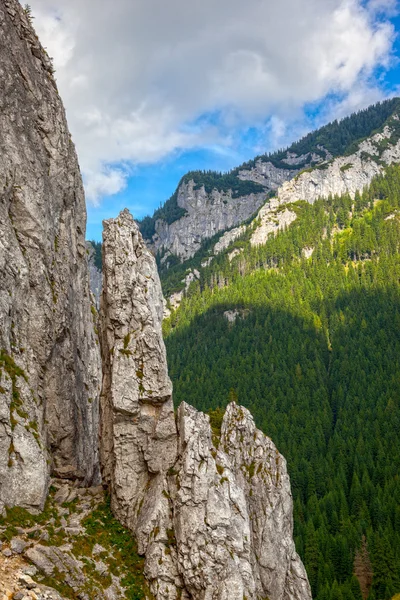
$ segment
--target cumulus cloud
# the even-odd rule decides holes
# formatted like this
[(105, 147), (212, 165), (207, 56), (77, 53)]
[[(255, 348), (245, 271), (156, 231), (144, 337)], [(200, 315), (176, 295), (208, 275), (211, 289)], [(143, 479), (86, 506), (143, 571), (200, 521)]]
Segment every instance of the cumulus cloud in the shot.
[[(334, 92), (354, 100), (361, 83), (367, 91), (379, 89), (369, 80), (377, 66), (388, 66), (395, 33), (386, 15), (396, 7), (392, 0), (370, 0), (367, 4), (359, 0), (248, 0), (245, 5), (241, 0), (168, 0), (113, 0), (31, 0), (36, 28), (43, 43), (54, 58), (57, 82), (66, 106), (71, 130), (76, 143), (84, 176), (88, 198), (95, 201), (103, 195), (115, 193), (123, 187), (133, 165), (157, 161), (177, 150), (197, 147), (203, 144), (223, 146), (230, 143), (228, 128), (252, 126), (275, 114), (275, 130), (283, 115), (296, 112), (306, 103), (315, 102)], [(206, 114), (214, 115), (212, 119), (202, 118)]]

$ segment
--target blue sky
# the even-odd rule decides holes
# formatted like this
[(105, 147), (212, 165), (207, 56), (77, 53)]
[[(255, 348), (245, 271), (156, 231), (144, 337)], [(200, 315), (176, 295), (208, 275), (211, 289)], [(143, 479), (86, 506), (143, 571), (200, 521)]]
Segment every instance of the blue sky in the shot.
[(31, 0), (36, 29), (42, 42), (54, 60), (58, 86), (66, 107), (69, 124), (77, 149), (85, 184), (88, 212), (87, 239), (101, 239), (102, 220), (115, 216), (127, 206), (137, 219), (151, 213), (174, 192), (181, 177), (189, 170), (206, 169), (226, 171), (261, 153), (283, 147), (312, 129), (396, 93), (400, 79), (399, 1), (395, 0), (279, 0), (247, 0), (245, 11), (241, 0), (168, 0), (114, 0), (113, 4), (95, 0)]

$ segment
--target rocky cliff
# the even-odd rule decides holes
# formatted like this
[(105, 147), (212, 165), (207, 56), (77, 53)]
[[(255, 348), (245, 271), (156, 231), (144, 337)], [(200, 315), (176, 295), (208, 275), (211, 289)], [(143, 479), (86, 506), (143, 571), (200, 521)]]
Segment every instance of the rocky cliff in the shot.
[(98, 405), (100, 370), (99, 351), (91, 311), (84, 235), (86, 222), (85, 202), (78, 163), (53, 75), (51, 62), (39, 42), (30, 23), (29, 15), (16, 0), (0, 0), (0, 7), (0, 267), (0, 508), (17, 504), (34, 510), (42, 507), (48, 490), (50, 470), (62, 477), (78, 478), (86, 485), (98, 480)]
[(157, 220), (155, 226), (156, 232), (151, 242), (151, 246), (154, 252), (160, 251), (175, 255), (185, 260), (193, 256), (200, 247), (204, 239), (210, 238), (218, 233), (241, 223), (253, 215), (265, 201), (267, 192), (232, 198), (232, 191), (222, 192), (215, 189), (210, 194), (206, 192), (204, 186), (197, 189), (193, 181), (180, 185), (177, 197), (178, 206), (186, 211), (185, 215), (179, 219), (169, 224), (164, 220)]
[[(302, 200), (312, 204), (319, 198), (326, 199), (330, 196), (349, 194), (353, 200), (357, 192), (361, 192), (377, 175), (383, 174), (386, 166), (400, 162), (400, 108), (395, 106), (395, 110), (389, 117), (380, 131), (361, 141), (356, 142), (350, 147), (354, 150), (342, 156), (334, 157), (320, 146), (320, 155), (312, 154), (295, 155), (287, 152), (288, 157), (280, 162), (290, 161), (290, 165), (297, 166), (305, 161), (312, 166), (296, 171), (280, 169), (285, 172), (288, 177), (276, 191), (276, 197), (268, 198), (252, 221), (230, 229), (221, 234), (217, 242), (212, 246), (202, 246), (202, 250), (195, 259), (194, 264), (198, 270), (197, 279), (201, 279), (203, 269), (207, 268), (221, 252), (227, 251), (230, 262), (244, 251), (242, 246), (236, 242), (240, 239), (245, 240), (249, 239), (251, 246), (260, 246), (265, 244), (269, 237), (290, 226), (296, 219), (296, 208), (292, 204)], [(258, 160), (251, 169), (238, 171), (241, 179), (248, 178), (257, 183), (262, 183), (263, 172), (269, 175), (271, 163)], [(169, 288), (167, 302), (169, 308), (177, 309), (186, 293), (183, 279)], [(162, 258), (161, 261), (162, 276), (167, 279), (170, 275)], [(180, 229), (182, 218), (172, 224), (170, 231)], [(313, 253), (310, 247), (306, 252), (309, 257)], [(185, 273), (183, 264), (181, 272)], [(212, 218), (212, 210), (208, 218)], [(170, 241), (174, 245), (174, 237)]]
[(318, 168), (302, 172), (290, 181), (283, 184), (279, 189), (277, 194), (281, 203), (287, 203), (302, 200), (312, 203), (319, 198), (326, 198), (330, 195), (339, 195), (348, 193), (354, 198), (355, 193), (371, 183), (373, 177), (382, 172), (385, 165), (389, 165), (400, 160), (400, 142), (394, 125), (399, 119), (396, 113), (391, 120), (391, 124), (384, 127), (383, 131), (361, 142), (355, 152), (350, 155), (336, 158), (325, 163)]
[[(373, 177), (382, 171), (384, 166), (400, 160), (399, 125), (399, 100), (395, 98), (347, 117), (340, 122), (335, 121), (309, 134), (286, 150), (259, 157), (224, 175), (197, 172), (196, 182), (188, 175), (184, 177), (176, 193), (153, 218), (154, 234), (149, 235), (148, 243), (154, 253), (160, 252), (162, 264), (168, 267), (168, 258), (171, 254), (184, 261), (194, 256), (205, 240), (238, 226), (251, 217), (269, 199), (275, 195), (281, 203), (290, 203), (301, 199), (313, 203), (317, 198), (346, 193), (354, 194), (370, 183)], [(240, 189), (241, 182), (252, 182), (261, 192), (247, 195)], [(324, 144), (331, 148), (332, 152), (326, 148)], [(265, 222), (265, 210), (262, 217)], [(172, 206), (171, 200), (177, 204)]]
[(292, 535), (292, 499), (285, 461), (270, 439), (257, 430), (249, 411), (232, 403), (226, 410), (220, 430), (212, 430), (208, 416), (183, 403), (174, 417), (172, 399), (172, 388), (167, 371), (164, 345), (161, 333), (162, 293), (154, 258), (146, 248), (136, 224), (127, 210), (117, 218), (105, 222), (103, 242), (104, 283), (101, 304), (101, 337), (103, 369), (101, 456), (104, 476), (110, 487), (113, 510), (120, 520), (133, 531), (138, 541), (139, 551), (145, 555), (145, 572), (153, 593), (158, 600), (188, 599), (198, 600), (289, 599), (308, 600), (311, 596), (305, 570), (295, 550)]

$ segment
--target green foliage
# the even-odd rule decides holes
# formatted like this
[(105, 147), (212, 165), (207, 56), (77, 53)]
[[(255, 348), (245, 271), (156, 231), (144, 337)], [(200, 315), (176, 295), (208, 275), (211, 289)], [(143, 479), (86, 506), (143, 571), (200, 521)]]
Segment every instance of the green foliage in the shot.
[[(293, 205), (298, 217), (288, 229), (255, 249), (245, 240), (239, 264), (218, 256), (203, 274), (199, 285), (165, 324), (167, 352), (177, 405), (184, 400), (203, 410), (220, 412), (227, 402), (227, 390), (234, 388), (241, 403), (251, 410), (259, 427), (275, 441), (287, 460), (294, 497), (296, 546), (306, 566), (316, 600), (360, 599), (360, 587), (354, 576), (354, 559), (365, 538), (374, 575), (370, 600), (387, 600), (400, 590), (400, 479), (397, 472), (400, 461), (400, 335), (400, 166), (391, 166), (353, 201), (349, 196), (335, 197), (309, 205), (301, 201)], [(234, 309), (244, 309), (246, 316), (229, 324), (222, 313)], [(303, 249), (314, 248), (311, 258), (305, 259)]]
[[(355, 151), (359, 142), (381, 128), (399, 108), (399, 98), (393, 98), (376, 104), (349, 116), (339, 121), (336, 120), (317, 130), (307, 135), (287, 148), (279, 151), (258, 156), (227, 173), (221, 173), (213, 171), (193, 171), (186, 174), (180, 181), (175, 192), (151, 217), (147, 216), (138, 223), (144, 239), (151, 239), (155, 232), (155, 223), (157, 219), (162, 219), (170, 224), (184, 216), (187, 212), (178, 206), (177, 199), (178, 190), (182, 182), (195, 181), (195, 190), (204, 185), (206, 192), (211, 193), (214, 189), (223, 192), (232, 191), (232, 197), (236, 198), (253, 193), (261, 193), (266, 191), (262, 185), (249, 181), (242, 181), (238, 177), (240, 171), (254, 168), (257, 161), (270, 162), (277, 168), (289, 170), (299, 170), (310, 164), (310, 160), (307, 156), (303, 162), (296, 165), (290, 165), (283, 161), (287, 156), (287, 152), (295, 153), (299, 156), (314, 153), (321, 159), (326, 160), (326, 153), (322, 147), (334, 157), (349, 154)], [(396, 139), (400, 136), (400, 122), (391, 119), (390, 125), (396, 129)], [(382, 140), (382, 151), (386, 146), (388, 141)], [(315, 168), (327, 168), (327, 162)]]
[(90, 244), (93, 246), (94, 252), (93, 260), (96, 267), (101, 271), (102, 269), (102, 244), (101, 242), (97, 242), (94, 240), (90, 240)]
[(223, 419), (225, 412), (225, 410), (220, 407), (218, 407), (213, 410), (211, 408), (208, 412), (208, 413), (210, 420), (210, 425), (213, 432), (214, 433), (219, 436), (221, 435), (221, 428)]
[(136, 543), (131, 533), (118, 522), (112, 514), (109, 499), (96, 508), (82, 523), (86, 530), (85, 538), (77, 541), (77, 548), (85, 548), (80, 543), (88, 545), (87, 551), (90, 555), (96, 542), (111, 552), (112, 558), (107, 560), (112, 574), (120, 576), (122, 585), (126, 588), (125, 597), (129, 600), (140, 600), (146, 597), (147, 586), (143, 575), (144, 559), (138, 555)]
[[(8, 355), (4, 349), (0, 349), (0, 380), (3, 375), (3, 371), (5, 372), (5, 376), (11, 380), (12, 390), (12, 397), (9, 410), (10, 410), (10, 423), (13, 430), (17, 422), (14, 415), (14, 410), (21, 418), (25, 418), (29, 415), (23, 410), (23, 402), (20, 395), (20, 390), (18, 384), (18, 379), (22, 377), (27, 383), (28, 379), (26, 373), (16, 364), (12, 356)], [(4, 393), (4, 388), (0, 388)]]
[(214, 190), (227, 193), (232, 192), (232, 198), (236, 198), (252, 194), (262, 193), (266, 192), (264, 186), (251, 181), (243, 181), (238, 178), (238, 170), (236, 169), (227, 173), (222, 173), (209, 170), (207, 171), (193, 171), (188, 173), (184, 176), (183, 181), (188, 182), (193, 179), (196, 190), (204, 186), (206, 192), (209, 194)]
[[(308, 134), (298, 141), (292, 144), (289, 148), (270, 154), (261, 155), (241, 166), (240, 169), (254, 167), (256, 160), (269, 161), (279, 168), (294, 168), (281, 161), (286, 157), (286, 152), (296, 153), (298, 156), (313, 152), (325, 159), (325, 154), (320, 147), (324, 148), (335, 157), (355, 152), (358, 142), (382, 128), (390, 116), (399, 109), (399, 98), (393, 98), (378, 103), (338, 121), (336, 120), (319, 129)], [(299, 164), (297, 168), (302, 168)]]
[(177, 201), (179, 187), (183, 184), (193, 180), (195, 184), (195, 190), (204, 186), (206, 192), (210, 194), (213, 190), (217, 190), (221, 192), (232, 192), (232, 198), (236, 198), (254, 193), (264, 193), (265, 189), (262, 185), (249, 181), (242, 181), (237, 177), (238, 171), (236, 170), (226, 173), (221, 173), (213, 171), (196, 171), (188, 172), (180, 181), (175, 192), (160, 208), (156, 210), (152, 217), (147, 216), (138, 222), (141, 233), (145, 239), (151, 239), (155, 232), (155, 223), (157, 219), (161, 219), (170, 224), (186, 215), (186, 210), (179, 207)]
[(34, 18), (32, 14), (32, 9), (30, 5), (29, 4), (25, 4), (23, 8), (23, 10), (30, 24), (32, 24), (32, 22)]
[(39, 514), (32, 514), (25, 509), (17, 506), (10, 508), (6, 508), (6, 512), (5, 516), (0, 516), (0, 525), (6, 528), (1, 534), (0, 538), (7, 542), (18, 533), (17, 527), (30, 528), (35, 525), (39, 525), (43, 526), (47, 525), (50, 520), (54, 525), (48, 527), (48, 532), (51, 536), (47, 542), (42, 539), (42, 543), (50, 545), (56, 543), (62, 543), (63, 537), (61, 533), (61, 538), (54, 533), (54, 527), (61, 527), (61, 522), (57, 510), (53, 503), (52, 499), (54, 488), (50, 488), (50, 493), (45, 504), (43, 511)]

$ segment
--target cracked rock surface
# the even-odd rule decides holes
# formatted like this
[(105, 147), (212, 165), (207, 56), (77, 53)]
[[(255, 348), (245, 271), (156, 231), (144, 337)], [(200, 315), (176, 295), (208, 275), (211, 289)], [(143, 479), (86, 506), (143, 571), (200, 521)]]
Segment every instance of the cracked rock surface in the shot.
[(254, 214), (265, 202), (267, 191), (237, 198), (232, 198), (232, 191), (222, 192), (215, 189), (210, 193), (205, 192), (204, 186), (197, 189), (193, 180), (186, 183), (182, 183), (178, 191), (177, 202), (179, 207), (186, 210), (186, 215), (170, 224), (161, 219), (157, 220), (155, 226), (156, 232), (151, 242), (151, 246), (155, 253), (159, 251), (166, 251), (186, 260), (192, 257), (200, 247), (204, 239), (212, 237), (218, 233), (240, 224)]
[(233, 403), (228, 406), (219, 432), (212, 431), (208, 416), (182, 402), (175, 419), (161, 329), (162, 311), (162, 295), (155, 260), (146, 247), (137, 226), (129, 212), (125, 210), (116, 218), (105, 222), (103, 242), (104, 283), (101, 304), (101, 339), (104, 370), (101, 403), (103, 429), (101, 454), (104, 477), (110, 486), (113, 510), (116, 516), (133, 531), (138, 541), (139, 552), (145, 555), (145, 573), (156, 600), (198, 600), (250, 600), (310, 600), (311, 594), (305, 570), (295, 550), (293, 539), (292, 496), (285, 461), (269, 438), (257, 430), (249, 411)]
[[(323, 169), (316, 168), (309, 172), (303, 172), (281, 186), (278, 191), (278, 198), (281, 203), (288, 203), (300, 200), (305, 200), (310, 203), (314, 203), (319, 198), (326, 198), (330, 195), (340, 195), (348, 193), (353, 198), (357, 191), (361, 192), (365, 186), (369, 185), (374, 177), (383, 171), (384, 166), (400, 161), (400, 141), (390, 141), (394, 131), (388, 124), (382, 131), (360, 143), (356, 152), (350, 155), (336, 158), (327, 163)], [(387, 147), (382, 151), (382, 142), (387, 142)], [(398, 120), (397, 114), (391, 118)]]
[(50, 60), (40, 44), (26, 13), (17, 0), (0, 0), (0, 323), (0, 507), (17, 505), (38, 510), (42, 508), (48, 491), (50, 470), (60, 476), (77, 478), (84, 484), (95, 483), (99, 476), (97, 443), (100, 358), (91, 312), (85, 244), (86, 211), (81, 177), (74, 147), (69, 134), (63, 106), (58, 94)]

